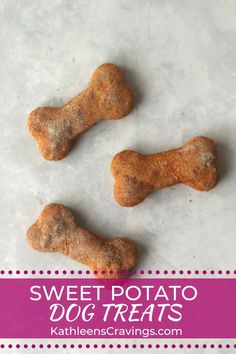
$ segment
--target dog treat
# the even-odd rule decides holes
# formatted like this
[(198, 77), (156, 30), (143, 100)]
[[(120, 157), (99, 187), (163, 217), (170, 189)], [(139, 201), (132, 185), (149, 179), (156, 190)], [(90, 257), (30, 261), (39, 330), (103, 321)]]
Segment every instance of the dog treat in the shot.
[[(45, 207), (39, 218), (29, 229), (26, 236), (28, 244), (34, 249), (41, 252), (60, 252), (90, 267), (98, 272), (98, 277), (110, 277), (115, 278), (124, 276), (120, 274), (122, 270), (129, 270), (135, 265), (138, 257), (138, 252), (136, 247), (133, 242), (125, 238), (120, 238), (106, 239), (105, 237), (96, 235), (80, 227), (76, 221), (75, 216), (69, 208), (59, 204), (51, 204)], [(102, 274), (102, 270), (107, 273)], [(113, 274), (108, 273), (112, 270)]]
[(218, 181), (219, 175), (216, 164), (216, 143), (209, 137), (195, 137), (188, 142), (181, 148), (149, 155), (144, 155), (134, 151), (128, 150), (122, 151), (114, 156), (111, 167), (112, 173), (115, 179), (114, 194), (116, 200), (121, 206), (131, 207), (140, 203), (154, 190), (159, 189), (181, 183), (185, 184), (200, 191), (208, 191), (214, 187)]
[(96, 69), (90, 81), (87, 89), (82, 92), (70, 101), (60, 108), (55, 108), (47, 107), (35, 109), (30, 115), (28, 121), (29, 131), (37, 142), (40, 151), (43, 157), (48, 160), (58, 160), (62, 159), (66, 156), (75, 140), (84, 132), (98, 122), (104, 120), (114, 120), (123, 118), (132, 110), (134, 101), (134, 92), (126, 85), (122, 70), (117, 66), (113, 64), (103, 64)]

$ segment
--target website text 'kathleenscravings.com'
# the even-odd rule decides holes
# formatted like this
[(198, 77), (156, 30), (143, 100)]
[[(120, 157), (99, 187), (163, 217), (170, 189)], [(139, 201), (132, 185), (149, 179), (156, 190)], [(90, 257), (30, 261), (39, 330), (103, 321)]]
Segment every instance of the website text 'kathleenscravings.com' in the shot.
[(105, 328), (85, 328), (68, 326), (63, 328), (59, 327), (51, 327), (51, 336), (59, 336), (66, 337), (64, 336), (91, 337), (134, 337), (146, 338), (153, 337), (179, 337), (183, 336), (183, 331), (179, 328), (160, 328), (156, 329), (152, 328), (136, 328), (133, 326), (130, 328), (117, 328), (112, 326)]

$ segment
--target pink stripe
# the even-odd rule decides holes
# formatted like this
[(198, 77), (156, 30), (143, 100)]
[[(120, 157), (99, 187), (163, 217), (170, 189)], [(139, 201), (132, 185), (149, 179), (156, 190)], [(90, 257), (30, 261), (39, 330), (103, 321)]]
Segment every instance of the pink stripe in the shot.
[[(112, 338), (163, 338), (236, 338), (236, 328), (235, 324), (236, 312), (236, 279), (222, 278), (213, 279), (191, 278), (179, 278), (165, 279), (145, 278), (114, 280), (109, 279), (105, 280), (76, 278), (68, 278), (8, 279), (0, 279), (0, 338)], [(70, 305), (75, 304), (75, 308), (72, 312), (73, 317), (79, 306), (83, 309), (87, 305), (91, 303), (95, 305), (94, 309), (89, 308), (89, 312), (94, 313), (90, 320), (86, 321), (80, 316), (73, 322), (68, 322), (64, 316), (57, 322), (50, 321), (50, 305), (60, 303), (66, 311)], [(128, 306), (123, 318), (119, 317), (115, 322), (116, 309), (111, 308), (105, 320), (105, 313), (106, 309), (105, 304), (122, 304)], [(46, 299), (44, 289), (48, 293), (52, 286), (56, 286), (57, 292), (63, 289), (60, 300), (53, 297), (49, 300)], [(80, 291), (83, 286), (90, 287), (90, 294), (91, 300), (80, 299)], [(34, 286), (38, 286), (42, 297), (40, 301), (33, 301), (30, 297), (35, 299), (35, 295), (29, 290)], [(165, 289), (168, 299), (161, 297), (154, 299), (155, 291), (161, 287)], [(70, 286), (77, 286), (75, 295), (68, 299), (65, 290)], [(120, 287), (119, 292), (124, 291), (123, 295), (112, 298), (112, 286)], [(133, 323), (129, 317), (130, 312), (135, 304), (141, 304), (136, 309), (140, 313), (134, 313), (132, 319), (139, 319)], [(152, 317), (142, 315), (150, 304), (154, 304)], [(100, 300), (96, 298), (97, 285), (103, 286)], [(147, 299), (145, 290), (147, 286), (151, 287), (150, 300)], [(162, 317), (160, 317), (160, 306), (168, 305)], [(173, 298), (173, 287), (178, 286), (177, 299)], [(194, 288), (197, 292), (196, 298), (190, 302), (189, 298), (194, 294)], [(115, 333), (106, 330), (111, 327), (121, 330)], [(170, 308), (171, 305), (176, 310), (176, 304), (179, 315)], [(63, 330), (59, 334), (58, 330), (52, 331), (56, 327)], [(182, 289), (186, 289), (184, 298)], [(98, 329), (96, 333), (92, 333), (95, 328)], [(151, 334), (151, 328), (156, 332)], [(69, 328), (66, 334), (65, 328)], [(140, 292), (140, 297), (136, 299)], [(135, 331), (138, 327), (139, 331)]]

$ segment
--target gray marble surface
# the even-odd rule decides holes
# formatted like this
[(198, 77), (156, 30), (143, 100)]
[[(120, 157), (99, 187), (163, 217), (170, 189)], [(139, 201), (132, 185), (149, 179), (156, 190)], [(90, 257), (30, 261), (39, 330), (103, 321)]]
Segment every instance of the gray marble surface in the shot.
[[(1, 135), (0, 146), (0, 211), (0, 251), (1, 267), (8, 269), (68, 269), (85, 268), (70, 259), (57, 254), (38, 254), (27, 246), (24, 236), (28, 227), (38, 216), (44, 205), (53, 202), (60, 202), (75, 209), (82, 225), (97, 233), (127, 236), (139, 244), (141, 255), (139, 269), (236, 269), (236, 232), (236, 106), (235, 102), (236, 82), (236, 2), (232, 0), (127, 0), (41, 0), (0, 0), (0, 83), (1, 87), (0, 104)], [(35, 142), (27, 131), (27, 115), (36, 107), (45, 105), (60, 106), (86, 87), (89, 78), (94, 69), (104, 62), (114, 62), (124, 69), (129, 83), (136, 92), (136, 107), (129, 116), (119, 121), (108, 121), (100, 123), (82, 136), (72, 151), (64, 160), (56, 162), (44, 161), (38, 152)], [(126, 148), (131, 148), (147, 154), (180, 146), (194, 135), (206, 135), (216, 140), (218, 144), (221, 179), (216, 188), (207, 193), (201, 193), (182, 185), (152, 193), (142, 204), (130, 209), (119, 207), (113, 197), (113, 179), (110, 172), (110, 164), (114, 154)]]

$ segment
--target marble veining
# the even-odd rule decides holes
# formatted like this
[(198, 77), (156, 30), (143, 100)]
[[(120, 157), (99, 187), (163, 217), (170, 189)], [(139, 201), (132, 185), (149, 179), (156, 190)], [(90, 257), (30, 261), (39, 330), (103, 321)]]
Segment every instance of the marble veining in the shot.
[[(166, 0), (105, 0), (101, 1), (71, 0), (39, 0), (0, 0), (0, 84), (1, 88), (0, 103), (1, 136), (0, 145), (0, 196), (0, 251), (1, 267), (6, 269), (55, 268), (59, 269), (86, 268), (59, 254), (42, 254), (35, 252), (27, 246), (24, 236), (27, 229), (37, 218), (44, 206), (51, 202), (59, 202), (73, 208), (78, 214), (81, 225), (97, 233), (117, 236), (124, 235), (137, 242), (141, 251), (140, 269), (233, 269), (236, 265), (236, 220), (235, 216), (236, 202), (236, 105), (235, 101), (236, 83), (236, 20), (236, 2), (232, 0)], [(36, 107), (46, 105), (60, 106), (87, 86), (87, 82), (94, 69), (103, 62), (114, 62), (124, 69), (129, 83), (136, 91), (136, 108), (128, 117), (118, 121), (108, 121), (92, 128), (81, 137), (72, 151), (64, 160), (55, 162), (44, 161), (38, 151), (35, 142), (27, 131), (27, 116)], [(127, 148), (146, 153), (161, 151), (180, 146), (195, 135), (206, 135), (216, 140), (218, 145), (221, 180), (211, 192), (202, 193), (180, 185), (152, 193), (142, 204), (130, 209), (119, 207), (113, 197), (113, 180), (110, 170), (110, 163), (115, 153)]]

